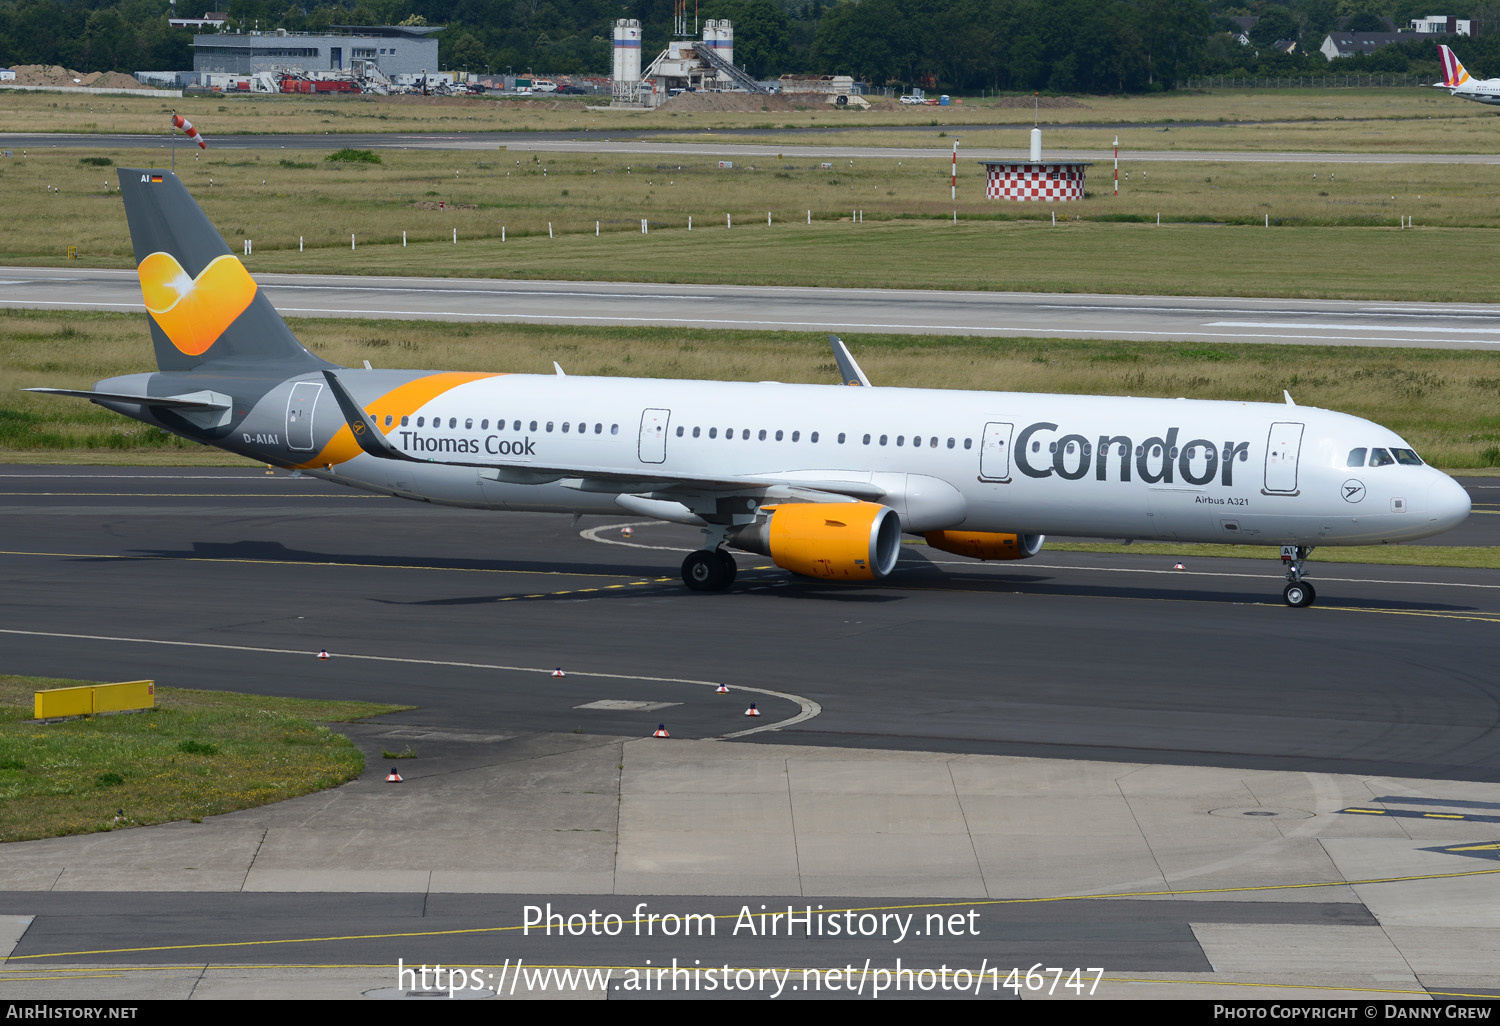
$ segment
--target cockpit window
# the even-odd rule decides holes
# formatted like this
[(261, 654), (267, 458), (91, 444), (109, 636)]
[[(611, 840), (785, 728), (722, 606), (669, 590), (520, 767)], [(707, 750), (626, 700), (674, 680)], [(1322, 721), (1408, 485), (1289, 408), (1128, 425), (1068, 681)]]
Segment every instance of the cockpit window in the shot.
[(1392, 452), (1396, 460), (1400, 465), (1409, 466), (1418, 466), (1423, 465), (1423, 462), (1415, 452), (1409, 449), (1401, 448), (1392, 448)]
[(1377, 467), (1389, 465), (1396, 463), (1393, 458), (1384, 448), (1375, 448), (1370, 451), (1369, 467)]
[(1361, 447), (1350, 451), (1347, 462), (1347, 467), (1353, 468), (1364, 467), (1366, 459), (1367, 448)]

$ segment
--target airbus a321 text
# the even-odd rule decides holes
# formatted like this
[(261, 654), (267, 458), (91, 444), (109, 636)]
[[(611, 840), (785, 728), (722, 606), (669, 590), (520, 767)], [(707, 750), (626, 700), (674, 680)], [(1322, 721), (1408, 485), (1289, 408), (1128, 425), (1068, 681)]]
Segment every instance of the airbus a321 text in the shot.
[(682, 578), (691, 590), (725, 590), (736, 577), (730, 547), (760, 554), (793, 573), (834, 581), (879, 580), (895, 570), (903, 533), (922, 535), (932, 548), (985, 560), (1021, 560), (1039, 553), (1045, 534), (1281, 546), (1286, 568), (1285, 602), (1305, 607), (1315, 600), (1304, 563), (1314, 546), (1406, 542), (1450, 529), (1470, 513), (1468, 494), (1386, 427), (1338, 412), (1281, 404), (872, 387), (838, 339), (833, 340), (844, 386), (643, 379), (343, 368), (304, 349), (173, 173), (122, 169), (119, 176), (159, 370), (99, 381), (93, 390), (38, 389), (85, 399), (184, 437), (354, 488), (456, 506), (585, 514), (628, 513), (701, 528), (705, 544), (683, 561)]

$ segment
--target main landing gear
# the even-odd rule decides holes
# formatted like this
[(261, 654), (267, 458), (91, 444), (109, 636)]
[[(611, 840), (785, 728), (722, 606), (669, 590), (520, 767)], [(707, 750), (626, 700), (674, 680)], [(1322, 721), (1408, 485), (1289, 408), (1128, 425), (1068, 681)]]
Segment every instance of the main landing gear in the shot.
[(1312, 585), (1302, 579), (1305, 573), (1304, 564), (1312, 550), (1312, 546), (1282, 546), (1281, 553), (1283, 564), (1287, 567), (1286, 578), (1288, 582), (1283, 593), (1284, 600), (1290, 607), (1299, 608), (1311, 606), (1316, 598), (1316, 591)]
[(698, 591), (726, 591), (734, 582), (737, 571), (737, 565), (732, 555), (722, 548), (698, 550), (687, 556), (682, 565), (681, 575), (686, 587)]

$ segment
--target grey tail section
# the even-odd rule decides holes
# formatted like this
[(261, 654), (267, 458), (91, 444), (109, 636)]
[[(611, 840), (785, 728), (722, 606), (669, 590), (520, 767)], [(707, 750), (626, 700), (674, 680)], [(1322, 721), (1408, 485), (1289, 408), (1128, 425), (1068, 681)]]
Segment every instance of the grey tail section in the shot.
[[(213, 315), (226, 316), (211, 300), (200, 305), (210, 311), (206, 318), (195, 318), (197, 307), (183, 302), (174, 312), (156, 313), (148, 296), (148, 315), (158, 368), (163, 371), (210, 370), (221, 373), (280, 373), (287, 377), (337, 366), (310, 353), (296, 338), (258, 286), (251, 300), (221, 328)], [(168, 170), (119, 168), (119, 179), (137, 267), (155, 254), (164, 254), (175, 260), (185, 274), (178, 280), (194, 283), (205, 293), (224, 277), (222, 265), (212, 276), (201, 277), (208, 266), (223, 257), (238, 263), (223, 238), (174, 173)], [(198, 344), (175, 344), (169, 330), (176, 335), (193, 334)], [(160, 256), (151, 264), (156, 269), (166, 264)]]

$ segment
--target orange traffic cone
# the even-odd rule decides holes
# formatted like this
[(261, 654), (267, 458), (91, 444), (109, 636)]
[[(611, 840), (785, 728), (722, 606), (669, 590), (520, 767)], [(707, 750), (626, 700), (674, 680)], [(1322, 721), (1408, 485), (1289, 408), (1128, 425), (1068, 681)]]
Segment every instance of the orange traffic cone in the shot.
[(652, 734), (653, 737), (662, 738), (669, 738), (670, 735), (663, 722)]
[(386, 778), (386, 782), (394, 782), (396, 783), (403, 782), (403, 779), (395, 767), (392, 767)]
[(757, 717), (761, 715), (761, 713), (757, 708), (755, 704), (752, 702), (744, 714), (748, 717)]

